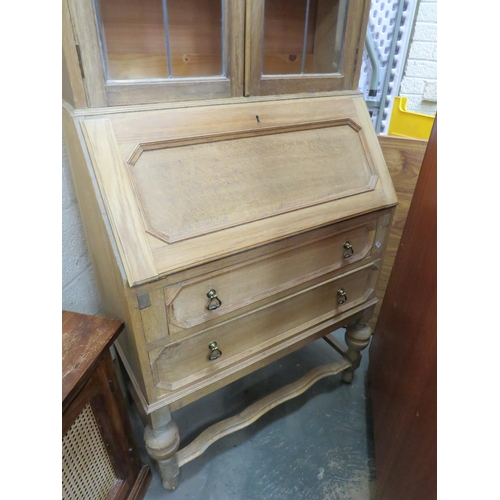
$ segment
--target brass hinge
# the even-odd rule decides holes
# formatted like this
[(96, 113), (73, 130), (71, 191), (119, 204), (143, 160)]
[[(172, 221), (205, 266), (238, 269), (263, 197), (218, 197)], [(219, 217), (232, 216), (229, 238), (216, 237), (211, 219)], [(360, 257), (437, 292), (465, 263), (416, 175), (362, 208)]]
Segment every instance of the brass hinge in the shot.
[(77, 43), (76, 45), (76, 49), (78, 60), (82, 78), (83, 79), (85, 78), (82, 61), (80, 46)]

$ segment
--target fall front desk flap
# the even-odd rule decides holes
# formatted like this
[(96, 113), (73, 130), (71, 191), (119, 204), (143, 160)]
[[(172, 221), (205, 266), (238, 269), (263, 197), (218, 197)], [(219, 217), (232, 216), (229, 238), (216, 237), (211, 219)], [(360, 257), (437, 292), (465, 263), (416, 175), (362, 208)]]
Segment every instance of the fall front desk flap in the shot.
[(150, 111), (117, 113), (103, 117), (82, 119), (81, 125), (97, 180), (130, 286), (302, 232), (397, 203), (393, 186), (362, 96), (347, 96), (198, 106)]

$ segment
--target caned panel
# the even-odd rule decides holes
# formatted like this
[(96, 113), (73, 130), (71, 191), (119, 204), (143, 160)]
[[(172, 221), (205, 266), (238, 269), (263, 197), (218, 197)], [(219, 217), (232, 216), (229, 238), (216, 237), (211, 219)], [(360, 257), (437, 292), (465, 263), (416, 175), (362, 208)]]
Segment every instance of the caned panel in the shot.
[(83, 409), (62, 440), (62, 500), (105, 500), (117, 479), (115, 472), (109, 458), (90, 404), (87, 404)]

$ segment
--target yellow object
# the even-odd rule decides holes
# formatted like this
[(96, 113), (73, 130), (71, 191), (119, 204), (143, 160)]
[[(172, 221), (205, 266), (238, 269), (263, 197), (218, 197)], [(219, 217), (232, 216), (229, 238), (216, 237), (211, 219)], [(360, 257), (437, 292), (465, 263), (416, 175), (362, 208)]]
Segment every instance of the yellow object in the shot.
[(388, 135), (393, 136), (405, 137), (428, 140), (430, 135), (434, 120), (434, 116), (408, 111), (406, 109), (408, 98), (404, 97), (395, 97), (391, 118), (388, 131)]

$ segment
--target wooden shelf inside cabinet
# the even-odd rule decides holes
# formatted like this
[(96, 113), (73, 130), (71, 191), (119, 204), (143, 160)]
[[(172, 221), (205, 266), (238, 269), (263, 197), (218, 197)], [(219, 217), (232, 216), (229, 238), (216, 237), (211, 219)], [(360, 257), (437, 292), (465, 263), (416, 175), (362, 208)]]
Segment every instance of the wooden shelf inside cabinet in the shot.
[(124, 327), (121, 321), (62, 311), (62, 413), (63, 417), (62, 442), (62, 498), (97, 498), (139, 500), (144, 497), (151, 478), (150, 466), (142, 466), (133, 437), (124, 402), (113, 366), (109, 348)]
[(244, 0), (192, 0), (162, 2), (158, 0), (63, 0), (63, 58), (64, 72), (63, 99), (76, 108), (86, 108), (223, 98), (243, 96)]
[(355, 90), (359, 79), (365, 34), (370, 4), (369, 0), (350, 2), (346, 0), (305, 0), (297, 2), (290, 2), (286, 0), (275, 0), (268, 2), (261, 0), (254, 0), (246, 3), (245, 72), (245, 95), (266, 95), (295, 94), (311, 92)]

